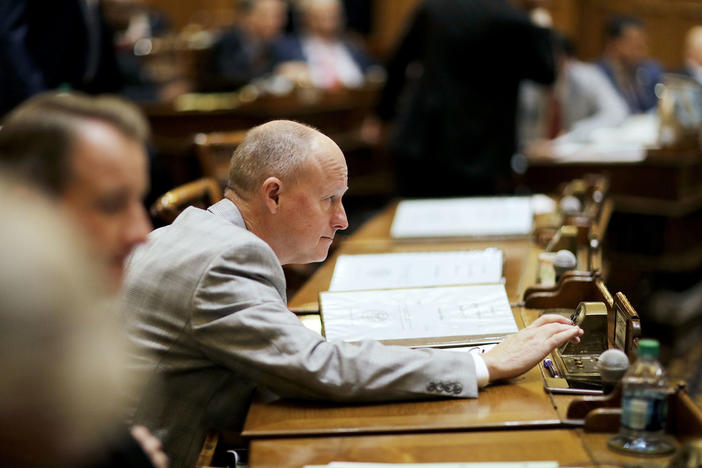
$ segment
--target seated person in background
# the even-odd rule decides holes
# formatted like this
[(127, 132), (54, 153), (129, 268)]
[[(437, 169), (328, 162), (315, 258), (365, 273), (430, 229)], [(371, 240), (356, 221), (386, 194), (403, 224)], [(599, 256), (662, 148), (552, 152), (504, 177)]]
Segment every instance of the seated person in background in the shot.
[(702, 26), (694, 26), (687, 33), (685, 45), (685, 65), (684, 74), (689, 76), (702, 85)]
[(363, 84), (365, 74), (373, 63), (362, 48), (344, 36), (343, 17), (343, 6), (339, 0), (298, 0), (297, 4), (302, 22), (302, 33), (298, 36), (290, 36), (276, 46), (276, 59), (280, 63), (277, 72), (294, 80), (292, 81), (308, 81), (315, 86), (324, 89), (332, 89), (342, 87), (358, 87)]
[(251, 129), (233, 154), (226, 197), (206, 211), (189, 206), (171, 225), (155, 230), (144, 245), (137, 248), (128, 263), (126, 280), (127, 332), (136, 352), (131, 365), (148, 382), (158, 381), (133, 402), (133, 421), (152, 427), (175, 466), (192, 467), (207, 430), (214, 428), (241, 429), (253, 390), (261, 384), (281, 396), (338, 401), (378, 401), (478, 396), (478, 387), (492, 381), (514, 377), (528, 370), (559, 344), (578, 338), (582, 331), (560, 316), (546, 315), (482, 356), (432, 349), (414, 349), (386, 346), (370, 340), (357, 343), (330, 342), (307, 328), (287, 309), (282, 264), (324, 261), (336, 231), (346, 229), (348, 224), (341, 199), (347, 189), (347, 169), (343, 153), (332, 140), (308, 126), (288, 121), (273, 121)]
[(519, 112), (520, 142), (522, 147), (539, 140), (558, 137), (562, 140), (586, 141), (594, 129), (618, 126), (628, 115), (627, 105), (597, 65), (582, 62), (575, 59), (573, 42), (558, 34), (555, 39), (555, 49), (558, 74), (556, 82), (549, 88), (530, 82), (523, 82), (520, 91), (520, 108)]
[(249, 83), (255, 79), (273, 72), (274, 58), (273, 45), (280, 37), (286, 21), (287, 4), (282, 0), (238, 0), (237, 7), (239, 20), (236, 25), (224, 32), (213, 46), (207, 71), (202, 85), (205, 90), (234, 90)]
[(631, 113), (640, 113), (649, 111), (657, 106), (657, 98), (655, 94), (655, 85), (662, 81), (663, 70), (657, 62), (648, 58), (647, 38), (643, 23), (635, 17), (625, 16), (618, 16), (610, 19), (607, 25), (606, 32), (607, 40), (602, 58), (598, 64), (627, 104)]
[[(141, 200), (148, 186), (144, 144), (148, 133), (148, 127), (144, 118), (133, 105), (114, 97), (89, 97), (78, 94), (61, 94), (47, 93), (31, 98), (7, 116), (0, 131), (0, 166), (25, 182), (39, 189), (57, 203), (62, 212), (85, 234), (90, 246), (88, 250), (90, 257), (99, 259), (96, 266), (104, 271), (114, 291), (121, 286), (125, 259), (137, 243), (144, 241), (151, 227)], [(144, 428), (138, 428), (132, 432), (153, 461), (153, 466), (164, 467), (167, 462), (156, 441)], [(125, 435), (127, 445), (124, 450), (138, 453), (138, 447), (128, 447), (134, 442)]]
[[(154, 73), (152, 63), (154, 59), (147, 54), (143, 55), (145, 49), (153, 47), (152, 38), (165, 35), (171, 30), (168, 20), (164, 15), (147, 5), (144, 0), (104, 0), (105, 19), (114, 32), (114, 44), (118, 66), (123, 76), (124, 84), (120, 94), (133, 101), (169, 101), (178, 95), (188, 91), (185, 80), (176, 76), (177, 72), (166, 81), (158, 74)], [(177, 70), (177, 67), (170, 67), (171, 70)]]

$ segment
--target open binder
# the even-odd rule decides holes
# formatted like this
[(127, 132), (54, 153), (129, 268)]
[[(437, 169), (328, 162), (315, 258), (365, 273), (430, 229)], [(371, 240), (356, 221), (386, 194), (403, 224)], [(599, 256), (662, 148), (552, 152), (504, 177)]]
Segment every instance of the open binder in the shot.
[(502, 283), (451, 286), (353, 291), (329, 291), (320, 293), (320, 309), (323, 333), (329, 341), (336, 340), (352, 342), (364, 340), (376, 340), (386, 344), (416, 347), (444, 347), (473, 345), (500, 342), (506, 335), (518, 332), (518, 328), (508, 300), (505, 288)]

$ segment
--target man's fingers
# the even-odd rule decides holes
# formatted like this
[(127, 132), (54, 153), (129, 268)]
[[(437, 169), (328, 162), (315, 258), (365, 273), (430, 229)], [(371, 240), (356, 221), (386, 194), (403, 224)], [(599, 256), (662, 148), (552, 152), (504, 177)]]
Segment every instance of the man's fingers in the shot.
[(551, 323), (559, 323), (569, 325), (573, 324), (572, 323), (569, 318), (556, 314), (544, 314), (531, 323), (527, 328), (535, 328)]
[(567, 329), (558, 332), (552, 335), (551, 339), (555, 347), (562, 346), (560, 345), (564, 344), (569, 341), (577, 338), (579, 342), (579, 336), (582, 336), (583, 330), (578, 327), (571, 326)]

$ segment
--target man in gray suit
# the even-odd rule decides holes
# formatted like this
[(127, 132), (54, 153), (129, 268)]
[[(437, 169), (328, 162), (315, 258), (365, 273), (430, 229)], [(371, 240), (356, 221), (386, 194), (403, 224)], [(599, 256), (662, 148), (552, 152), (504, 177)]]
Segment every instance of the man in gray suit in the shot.
[(134, 401), (132, 421), (147, 425), (161, 439), (174, 466), (193, 466), (208, 428), (241, 428), (252, 392), (258, 384), (286, 397), (343, 401), (375, 401), (477, 396), (479, 385), (524, 373), (558, 345), (572, 339), (577, 340), (582, 331), (560, 316), (545, 316), (480, 357), (441, 350), (388, 347), (372, 341), (357, 343), (327, 342), (318, 334), (309, 330), (287, 309), (282, 264), (320, 261), (325, 258), (336, 231), (348, 226), (341, 199), (347, 189), (347, 169), (343, 154), (333, 140), (304, 125), (287, 121), (273, 121), (251, 130), (233, 155), (226, 198), (206, 210), (189, 207), (169, 226), (154, 231), (129, 260), (126, 280), (128, 334), (135, 348), (133, 368), (150, 382)]

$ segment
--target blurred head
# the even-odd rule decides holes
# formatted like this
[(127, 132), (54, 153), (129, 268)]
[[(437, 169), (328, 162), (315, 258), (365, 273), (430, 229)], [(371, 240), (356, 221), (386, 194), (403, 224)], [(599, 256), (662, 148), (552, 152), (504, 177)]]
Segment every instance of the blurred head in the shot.
[(121, 284), (124, 261), (134, 247), (145, 240), (151, 226), (142, 203), (142, 199), (148, 187), (147, 161), (144, 145), (147, 134), (147, 125), (142, 115), (131, 105), (117, 98), (74, 95), (45, 94), (32, 98), (9, 115), (0, 131), (0, 164), (37, 186), (58, 202), (87, 234), (92, 245), (91, 252), (100, 257), (115, 287)]
[(324, 260), (337, 230), (343, 230), (349, 226), (342, 203), (342, 198), (347, 189), (347, 169), (343, 153), (333, 141), (313, 128), (295, 122), (282, 120), (267, 123), (251, 129), (237, 148), (231, 161), (228, 196), (238, 202), (250, 230), (258, 235), (270, 245), (282, 263), (305, 263)]
[(643, 24), (639, 19), (629, 16), (618, 16), (613, 18), (608, 22), (606, 30), (607, 40), (607, 52), (610, 57), (621, 62), (625, 66), (631, 67), (635, 66), (648, 57), (648, 53), (647, 36)]
[(695, 26), (689, 30), (686, 36), (685, 48), (686, 58), (688, 60), (699, 66), (702, 66), (702, 26)]
[(242, 16), (243, 23), (252, 35), (263, 41), (271, 41), (281, 34), (287, 19), (287, 4), (282, 0), (241, 0), (239, 4), (239, 11)]
[(341, 3), (337, 0), (299, 0), (300, 11), (302, 15), (305, 27), (305, 30), (308, 34), (329, 40), (336, 38), (342, 30), (343, 24), (343, 11)]
[(60, 466), (82, 466), (119, 425), (124, 408), (121, 389), (126, 385), (125, 352), (118, 327), (111, 321), (116, 314), (109, 306), (101, 272), (95, 269), (73, 226), (69, 226), (50, 203), (27, 187), (12, 187), (3, 179), (0, 184), (3, 196), (0, 200), (0, 257), (3, 263), (0, 276), (0, 367), (3, 373), (0, 382), (0, 466), (31, 467)]

